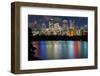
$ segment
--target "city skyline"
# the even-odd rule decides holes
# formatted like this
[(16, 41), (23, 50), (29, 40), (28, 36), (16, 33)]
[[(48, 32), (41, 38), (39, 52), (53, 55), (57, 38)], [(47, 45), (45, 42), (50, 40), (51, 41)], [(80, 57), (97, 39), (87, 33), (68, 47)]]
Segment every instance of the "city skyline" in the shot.
[(28, 59), (31, 60), (48, 60), (53, 59), (51, 60), (56, 59), (73, 59), (84, 58), (88, 58), (88, 45), (87, 47), (88, 43), (88, 18), (86, 17), (80, 17), (64, 16), (48, 16), (32, 15), (28, 15), (28, 40), (29, 52)]
[(67, 17), (63, 16), (45, 16), (33, 15), (29, 15), (28, 18), (28, 23), (29, 21), (28, 27), (32, 29), (33, 36), (39, 35), (39, 36), (43, 35), (47, 36), (48, 35), (61, 35), (72, 36), (76, 36), (87, 35), (88, 31), (88, 18), (86, 17), (75, 17), (65, 16)]
[(86, 25), (88, 25), (88, 17), (80, 17), (66, 16), (52, 16), (38, 15), (28, 15), (28, 19), (29, 27), (31, 27), (30, 23), (34, 23), (32, 22), (37, 21), (37, 24), (41, 26), (41, 24), (45, 23), (45, 25), (48, 25), (48, 23), (50, 19), (54, 19), (56, 21), (54, 22), (59, 22), (61, 25), (63, 20), (68, 20), (68, 25), (69, 27), (70, 23), (69, 21), (72, 20), (74, 21), (76, 26), (81, 26), (79, 27)]

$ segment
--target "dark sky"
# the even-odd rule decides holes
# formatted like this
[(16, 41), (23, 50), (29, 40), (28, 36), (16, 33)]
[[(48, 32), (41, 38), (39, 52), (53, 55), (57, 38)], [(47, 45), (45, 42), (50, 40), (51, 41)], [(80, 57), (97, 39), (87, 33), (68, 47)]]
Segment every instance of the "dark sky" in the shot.
[[(63, 22), (61, 21), (65, 19), (68, 20), (68, 25), (70, 25), (69, 20), (74, 20), (76, 26), (81, 26), (88, 25), (88, 17), (78, 17), (74, 16), (76, 17), (70, 16), (52, 16), (38, 15), (28, 15), (28, 23), (31, 23), (35, 21), (35, 20), (39, 23), (37, 24), (41, 26), (42, 23), (46, 23), (44, 24), (48, 25), (49, 20), (52, 18), (57, 21), (61, 24)], [(30, 25), (29, 26), (30, 28)]]

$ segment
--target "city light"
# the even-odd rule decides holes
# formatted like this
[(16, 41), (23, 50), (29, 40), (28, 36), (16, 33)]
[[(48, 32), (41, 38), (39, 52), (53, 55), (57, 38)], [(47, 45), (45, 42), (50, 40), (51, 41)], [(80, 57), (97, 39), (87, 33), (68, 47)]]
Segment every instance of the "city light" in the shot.
[(55, 35), (60, 36), (87, 36), (88, 32), (87, 33), (88, 29), (87, 31), (87, 25), (77, 26), (75, 25), (75, 21), (73, 20), (68, 20), (66, 19), (62, 20), (62, 24), (61, 24), (55, 20), (51, 18), (48, 22), (48, 25), (47, 25), (44, 23), (42, 23), (40, 28), (39, 29), (38, 22), (36, 21), (34, 21), (32, 25), (32, 32), (33, 36), (42, 36), (40, 35), (46, 36), (50, 36), (52, 35), (57, 36)]

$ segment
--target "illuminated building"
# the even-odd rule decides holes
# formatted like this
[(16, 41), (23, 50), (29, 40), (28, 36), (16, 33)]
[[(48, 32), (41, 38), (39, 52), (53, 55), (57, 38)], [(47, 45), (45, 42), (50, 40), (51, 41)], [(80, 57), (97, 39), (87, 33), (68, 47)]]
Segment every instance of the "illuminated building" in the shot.
[(54, 24), (54, 30), (53, 35), (59, 35), (61, 31), (61, 27), (59, 23), (58, 22)]
[(54, 19), (52, 17), (49, 21), (49, 27), (53, 26), (54, 24)]
[(68, 30), (68, 21), (64, 19), (62, 22), (62, 35), (68, 35), (68, 32), (67, 34)]
[(74, 21), (70, 20), (70, 24), (69, 31), (69, 36), (74, 36), (75, 34), (75, 26), (74, 28), (75, 24), (74, 26)]
[(77, 27), (76, 30), (76, 36), (81, 36), (81, 32), (80, 27)]
[(38, 35), (39, 35), (40, 29), (38, 26), (40, 26), (36, 23), (38, 22), (35, 20), (32, 25), (32, 32), (33, 36)]
[(86, 24), (84, 27), (84, 30), (83, 35), (86, 36), (88, 35), (88, 33), (87, 30), (88, 32), (87, 28), (88, 28)]
[(48, 28), (46, 29), (47, 31), (47, 35), (52, 35), (54, 30), (54, 20), (55, 19), (51, 18), (48, 23)]
[(42, 25), (41, 30), (41, 34), (44, 35), (46, 34), (46, 27), (45, 23), (42, 23), (41, 27)]
[(84, 29), (81, 25), (80, 31), (81, 29), (81, 35), (82, 37), (84, 33)]

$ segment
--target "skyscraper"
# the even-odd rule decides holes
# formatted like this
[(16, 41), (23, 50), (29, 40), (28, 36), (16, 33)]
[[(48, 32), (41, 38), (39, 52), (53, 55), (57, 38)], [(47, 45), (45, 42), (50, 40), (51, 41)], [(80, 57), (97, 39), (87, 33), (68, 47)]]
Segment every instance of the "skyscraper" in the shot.
[(68, 22), (65, 18), (62, 22), (62, 35), (67, 35), (68, 33), (67, 34), (68, 30)]
[(69, 31), (69, 36), (74, 36), (75, 34), (75, 26), (74, 21), (70, 20), (70, 24)]

